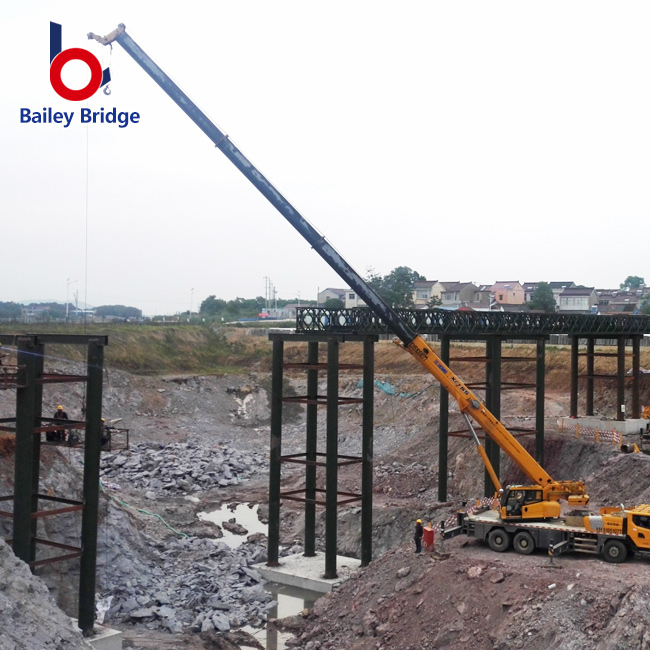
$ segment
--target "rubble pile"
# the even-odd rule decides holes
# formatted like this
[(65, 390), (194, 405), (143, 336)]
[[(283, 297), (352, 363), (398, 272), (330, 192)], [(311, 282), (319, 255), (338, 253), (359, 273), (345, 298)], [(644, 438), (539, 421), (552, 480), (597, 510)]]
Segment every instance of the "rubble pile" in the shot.
[(149, 539), (149, 566), (137, 568), (135, 558), (125, 557), (111, 560), (108, 580), (102, 580), (101, 588), (102, 598), (111, 604), (105, 619), (111, 622), (141, 624), (150, 629), (160, 629), (175, 633), (190, 628), (198, 633), (213, 629), (221, 633), (243, 625), (260, 626), (266, 621), (267, 613), (275, 604), (264, 588), (265, 580), (251, 565), (266, 560), (266, 547), (261, 542), (263, 537), (252, 535), (249, 541), (234, 549), (221, 541), (194, 537), (170, 538), (162, 544)]
[(167, 444), (142, 442), (115, 453), (102, 454), (101, 475), (103, 481), (107, 481), (128, 484), (131, 489), (143, 489), (147, 498), (154, 499), (160, 496), (167, 496), (199, 492), (214, 488), (236, 485), (256, 473), (266, 471), (268, 463), (261, 453), (245, 453), (231, 447), (222, 446), (209, 448), (193, 443), (175, 443)]

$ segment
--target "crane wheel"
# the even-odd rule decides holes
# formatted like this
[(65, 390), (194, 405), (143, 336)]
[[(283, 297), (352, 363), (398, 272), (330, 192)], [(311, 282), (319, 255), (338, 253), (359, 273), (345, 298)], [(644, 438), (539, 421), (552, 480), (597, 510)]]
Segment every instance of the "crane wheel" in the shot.
[(520, 531), (515, 536), (513, 540), (513, 547), (516, 552), (520, 554), (527, 555), (531, 554), (535, 549), (535, 542), (531, 534), (526, 531)]
[(603, 554), (603, 559), (610, 563), (621, 563), (625, 561), (628, 555), (628, 551), (626, 545), (622, 542), (618, 540), (610, 540), (604, 545)]
[(488, 544), (493, 551), (500, 552), (504, 552), (510, 548), (511, 540), (510, 536), (504, 529), (497, 528), (490, 531), (487, 538)]

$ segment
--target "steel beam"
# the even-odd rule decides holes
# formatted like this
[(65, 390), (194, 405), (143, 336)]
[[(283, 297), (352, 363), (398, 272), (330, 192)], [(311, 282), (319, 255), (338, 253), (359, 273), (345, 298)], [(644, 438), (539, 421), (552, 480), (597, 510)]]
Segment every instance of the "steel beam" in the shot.
[(535, 456), (538, 463), (544, 467), (544, 458), (545, 414), (545, 339), (541, 337), (537, 339), (536, 352), (536, 433)]
[[(501, 377), (502, 355), (502, 343), (500, 337), (496, 336), (486, 340), (486, 355), (489, 361), (486, 365), (486, 405), (488, 409), (499, 420), (501, 416)], [(496, 476), (500, 477), (500, 447), (487, 435), (485, 441), (485, 450)], [(484, 496), (488, 497), (494, 494), (496, 489), (486, 468), (484, 475)]]
[(269, 485), (269, 516), (267, 566), (277, 567), (279, 563), (280, 512), (281, 462), (281, 452), (282, 416), (283, 401), (282, 397), (283, 387), (283, 363), (284, 343), (281, 338), (273, 338), (272, 370), (271, 379), (271, 409), (270, 452)]
[[(448, 489), (448, 444), (449, 422), (449, 395), (442, 385), (440, 385), (439, 392), (439, 400), (440, 404), (439, 413), (439, 459), (438, 482), (438, 499), (441, 503), (447, 501)], [(445, 365), (449, 366), (450, 354), (450, 337), (443, 334), (440, 338), (441, 351), (440, 354), (441, 359)]]
[(632, 361), (632, 375), (633, 379), (632, 388), (632, 410), (631, 417), (634, 419), (639, 419), (641, 414), (640, 401), (640, 346), (641, 336), (633, 336), (632, 341), (633, 358)]
[(587, 364), (586, 369), (586, 416), (593, 416), (594, 412), (594, 363), (595, 359), (594, 355), (595, 351), (595, 342), (593, 337), (587, 337), (587, 347), (586, 360)]
[(31, 514), (37, 510), (35, 506), (34, 482), (39, 479), (34, 479), (34, 449), (35, 407), (37, 394), (38, 348), (35, 337), (27, 336), (17, 339), (17, 361), (19, 368), (19, 382), (22, 387), (17, 389), (16, 408), (16, 437), (14, 476), (13, 548), (15, 555), (26, 563), (32, 562), (33, 545), (32, 540), (33, 528)]
[(374, 400), (374, 339), (366, 338), (363, 344), (363, 356), (364, 360), (363, 381), (362, 439), (362, 478), (361, 483), (362, 487), (361, 538), (361, 566), (366, 566), (372, 561), (372, 522), (373, 518), (372, 505), (373, 483), (373, 458)]
[(307, 372), (307, 397), (309, 401), (306, 408), (306, 458), (308, 462), (305, 472), (306, 491), (305, 518), (305, 556), (310, 557), (315, 556), (316, 552), (315, 544), (316, 530), (316, 492), (317, 468), (316, 464), (317, 454), (317, 404), (316, 400), (318, 393), (318, 366), (319, 343), (315, 341), (307, 342), (307, 361), (309, 368)]
[(579, 340), (577, 336), (573, 336), (569, 338), (571, 342), (570, 357), (570, 417), (574, 418), (578, 416), (578, 374)]
[(625, 381), (626, 377), (625, 372), (625, 361), (626, 337), (618, 337), (617, 348), (618, 352), (617, 359), (617, 414), (616, 421), (625, 421)]
[(327, 357), (328, 361), (327, 382), (326, 448), (327, 457), (326, 480), (325, 549), (325, 579), (333, 579), (337, 577), (336, 559), (337, 555), (337, 513), (338, 505), (337, 501), (338, 479), (338, 442), (339, 370), (338, 366), (339, 358), (339, 342), (337, 338), (332, 337), (327, 340)]
[(99, 479), (101, 438), (103, 363), (105, 338), (88, 339), (87, 364), (86, 428), (84, 452), (83, 505), (81, 540), (82, 550), (80, 568), (79, 607), (78, 624), (84, 636), (89, 636), (93, 634), (95, 611), (96, 566), (97, 536), (99, 492)]

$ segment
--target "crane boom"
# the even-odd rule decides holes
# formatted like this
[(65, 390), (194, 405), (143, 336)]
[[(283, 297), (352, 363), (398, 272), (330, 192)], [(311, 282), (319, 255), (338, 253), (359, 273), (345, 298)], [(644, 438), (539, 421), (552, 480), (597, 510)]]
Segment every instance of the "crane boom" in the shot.
[[(586, 502), (585, 487), (583, 481), (554, 481), (544, 469), (441, 359), (426, 341), (408, 326), (390, 306), (383, 300), (334, 248), (292, 205), (244, 155), (232, 142), (140, 47), (126, 32), (124, 24), (120, 24), (116, 30), (103, 37), (90, 33), (87, 37), (106, 45), (116, 42), (124, 49), (226, 156), (308, 242), (330, 266), (364, 301), (369, 308), (384, 321), (401, 342), (402, 346), (416, 358), (455, 399), (462, 413), (474, 419), (478, 424), (533, 482), (542, 488), (545, 500), (555, 501), (572, 496)], [(481, 455), (489, 470), (492, 469), (480, 444), (476, 438)]]

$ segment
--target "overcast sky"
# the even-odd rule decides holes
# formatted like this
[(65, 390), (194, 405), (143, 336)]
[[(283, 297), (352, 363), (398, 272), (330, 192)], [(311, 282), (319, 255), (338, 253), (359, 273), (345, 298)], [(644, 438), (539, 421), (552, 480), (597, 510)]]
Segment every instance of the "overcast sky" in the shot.
[[(570, 281), (598, 288), (616, 288), (629, 274), (649, 278), (647, 246), (650, 205), (650, 2), (495, 2), (250, 0), (205, 2), (49, 0), (3, 3), (1, 48), (3, 89), (0, 94), (2, 246), (1, 301), (77, 299), (90, 305), (126, 304), (151, 315), (184, 312), (212, 294), (224, 299), (264, 296), (268, 277), (282, 299), (314, 300), (318, 290), (345, 284), (122, 49), (87, 41), (86, 33), (107, 34), (124, 22), (131, 37), (198, 103), (247, 156), (363, 276), (371, 268), (382, 275), (403, 264), (432, 279), (490, 284), (496, 281)], [(49, 21), (63, 26), (63, 48), (87, 48), (112, 69), (111, 95), (99, 92), (84, 102), (70, 102), (56, 95), (49, 81)], [(81, 108), (139, 112), (138, 125), (80, 124)], [(20, 123), (21, 109), (75, 112), (71, 125)], [(72, 88), (86, 85), (90, 73), (82, 62), (67, 63), (62, 77)]]

